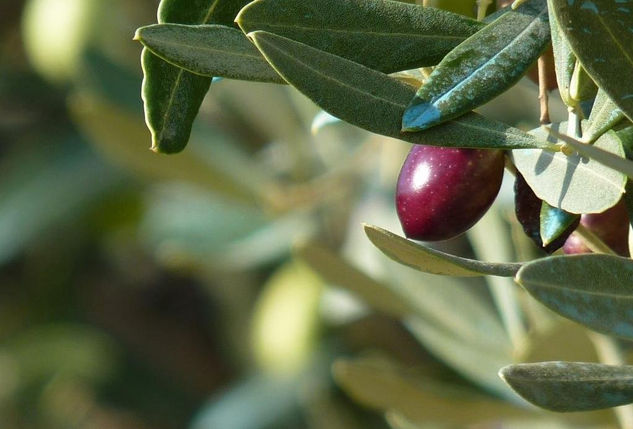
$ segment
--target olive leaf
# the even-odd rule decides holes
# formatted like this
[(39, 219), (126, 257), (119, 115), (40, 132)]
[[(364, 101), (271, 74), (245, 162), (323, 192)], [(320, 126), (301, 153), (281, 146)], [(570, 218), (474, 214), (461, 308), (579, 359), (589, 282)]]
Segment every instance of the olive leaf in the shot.
[[(610, 208), (618, 202), (623, 192), (626, 179), (625, 175), (606, 166), (596, 160), (586, 158), (578, 154), (567, 155), (561, 152), (555, 152), (540, 150), (524, 150), (522, 151), (513, 151), (512, 155), (515, 165), (537, 196), (551, 205), (571, 213), (598, 213)], [(578, 150), (588, 150), (604, 152), (610, 152), (610, 156), (624, 162), (624, 151), (620, 140), (615, 132), (609, 131), (596, 141), (594, 147), (586, 145)], [(544, 129), (539, 127), (531, 133), (543, 139), (549, 138), (554, 143), (558, 142)], [(554, 132), (565, 126), (566, 123), (552, 125), (550, 129)], [(591, 194), (591, 198), (586, 197)]]
[[(144, 48), (142, 53), (141, 60), (144, 76), (142, 88), (142, 97), (145, 109), (145, 119), (152, 136), (152, 150), (163, 153), (173, 153), (181, 151), (187, 145), (193, 122), (211, 83), (211, 78), (196, 75), (166, 62)], [(231, 24), (238, 11), (249, 0), (161, 0), (158, 11), (158, 23), (205, 24), (210, 23)]]
[(592, 143), (605, 132), (613, 127), (625, 117), (622, 111), (612, 101), (604, 90), (599, 89), (596, 96), (588, 121), (586, 128), (582, 134), (582, 141), (586, 143)]
[(506, 366), (500, 370), (499, 375), (509, 385), (526, 400), (540, 407), (559, 412), (580, 411), (593, 410), (618, 406), (633, 402), (633, 366), (617, 366), (594, 363), (556, 361), (552, 362), (526, 363)]
[(622, 257), (598, 254), (584, 254), (568, 256), (556, 256), (540, 259), (526, 264), (517, 272), (516, 281), (522, 286), (536, 299), (556, 312), (597, 331), (628, 338), (633, 338), (633, 266), (633, 260)]
[(245, 80), (266, 82), (281, 83), (286, 83), (272, 68), (257, 49), (239, 29), (219, 25), (156, 24), (138, 28), (134, 39), (139, 41), (154, 54), (166, 61), (189, 72), (210, 77), (214, 76)]
[(432, 72), (427, 81), (418, 91), (407, 108), (402, 119), (402, 130), (407, 131), (416, 131), (423, 130), (463, 114), (481, 105), (497, 96), (515, 84), (545, 49), (550, 40), (550, 32), (546, 0), (528, 0), (515, 10), (509, 11), (469, 38), (449, 53)]
[(580, 215), (569, 213), (561, 209), (554, 207), (543, 201), (541, 206), (540, 217), (540, 236), (544, 247), (546, 246), (555, 240), (562, 234), (570, 228), (570, 226), (579, 221)]
[[(566, 106), (576, 106), (577, 102), (571, 98), (570, 91), (571, 81), (575, 66), (576, 58), (569, 45), (561, 28), (561, 26), (555, 15), (549, 13), (549, 20), (556, 76), (557, 83), (560, 95)], [(551, 10), (553, 0), (548, 0), (548, 9)]]
[(552, 12), (561, 23), (561, 27), (565, 34), (574, 52), (588, 73), (598, 85), (606, 92), (616, 105), (620, 107), (626, 116), (633, 120), (633, 30), (633, 16), (630, 7), (626, 7), (628, 2), (613, 1), (595, 2), (587, 0), (572, 1), (564, 0), (552, 0)]
[(372, 243), (387, 256), (402, 264), (426, 273), (467, 277), (489, 275), (508, 277), (514, 276), (522, 265), (518, 263), (495, 263), (483, 262), (451, 255), (416, 243), (373, 225), (364, 225), (365, 232)]
[(517, 129), (474, 113), (469, 113), (448, 123), (420, 133), (401, 133), (400, 128), (402, 113), (416, 90), (384, 74), (338, 56), (318, 50), (296, 41), (261, 31), (248, 34), (266, 58), (281, 76), (328, 113), (347, 122), (376, 133), (418, 144), (453, 147), (496, 148), (548, 148), (550, 144)]
[(486, 25), (469, 18), (443, 10), (395, 1), (365, 0), (361, 2), (349, 0), (259, 0), (251, 3), (241, 10), (236, 20), (245, 33), (256, 31), (264, 31), (276, 34), (343, 57), (377, 70), (387, 73), (437, 64), (446, 54), (468, 37), (474, 34)]

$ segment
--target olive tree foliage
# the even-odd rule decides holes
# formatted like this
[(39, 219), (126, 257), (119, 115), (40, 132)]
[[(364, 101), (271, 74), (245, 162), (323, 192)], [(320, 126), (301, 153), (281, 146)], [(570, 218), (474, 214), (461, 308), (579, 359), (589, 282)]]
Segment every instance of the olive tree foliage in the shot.
[[(633, 1), (525, 0), (492, 12), (480, 5), (478, 19), (437, 8), (388, 0), (177, 0), (162, 0), (158, 12), (158, 24), (138, 28), (135, 38), (144, 45), (142, 56), (144, 75), (142, 94), (154, 152), (175, 153), (185, 149), (197, 111), (214, 78), (227, 78), (292, 86), (333, 117), (374, 133), (412, 143), (448, 149), (504, 151), (506, 168), (517, 176), (517, 213), (526, 233), (548, 252), (530, 262), (496, 263), (454, 256), (372, 225), (364, 225), (367, 237), (383, 253), (399, 263), (433, 275), (464, 277), (491, 276), (514, 279), (514, 285), (553, 311), (596, 332), (621, 339), (633, 339), (633, 262), (626, 251), (614, 252), (616, 245), (585, 221), (620, 204), (631, 214), (632, 207), (628, 181), (633, 177), (633, 162), (626, 160), (633, 143)], [(557, 361), (505, 365), (500, 359), (499, 376), (520, 395), (537, 406), (557, 411), (579, 411), (613, 407), (633, 402), (633, 366)], [(548, 124), (527, 132), (472, 111), (510, 89), (552, 44), (556, 85), (570, 113), (568, 122)], [(357, 380), (365, 381), (367, 390), (390, 392), (378, 375), (386, 368), (365, 363), (339, 362), (333, 370), (341, 386), (356, 396), (367, 395)], [(356, 291), (372, 305), (403, 320), (414, 332), (419, 321), (411, 319), (411, 303), (374, 281), (368, 291)], [(574, 229), (591, 252), (580, 254), (554, 253), (549, 244), (558, 241), (559, 248)], [(308, 249), (303, 256), (317, 268), (338, 264), (316, 249)], [(466, 357), (446, 354), (445, 359), (468, 373), (468, 365), (455, 361), (483, 351), (465, 350)], [(499, 388), (490, 378), (474, 376), (490, 392)], [(357, 280), (365, 274), (346, 268), (339, 272)], [(432, 345), (431, 322), (419, 335)], [(541, 66), (541, 96), (545, 98), (546, 74)], [(348, 279), (327, 279), (345, 285)], [(548, 100), (540, 99), (545, 114)], [(504, 412), (493, 408), (491, 414)]]

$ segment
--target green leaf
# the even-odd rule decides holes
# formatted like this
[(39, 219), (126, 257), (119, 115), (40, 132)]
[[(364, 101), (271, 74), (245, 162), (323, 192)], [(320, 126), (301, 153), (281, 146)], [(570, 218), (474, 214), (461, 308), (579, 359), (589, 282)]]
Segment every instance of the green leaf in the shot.
[(547, 46), (550, 38), (546, 0), (529, 0), (515, 10), (507, 12), (483, 29), (466, 40), (447, 55), (434, 70), (427, 81), (418, 91), (407, 108), (402, 119), (402, 130), (407, 131), (416, 131), (423, 130), (463, 114), (493, 99), (516, 83)]
[(254, 81), (281, 83), (286, 83), (272, 68), (257, 49), (245, 36), (241, 31), (230, 27), (218, 25), (205, 25), (157, 24), (139, 28), (134, 38), (139, 41), (154, 54), (174, 65), (196, 74), (211, 77), (215, 76)]
[(361, 2), (348, 0), (259, 0), (251, 3), (240, 12), (236, 20), (244, 32), (265, 31), (285, 37), (351, 60), (373, 69), (388, 73), (437, 64), (450, 50), (486, 25), (464, 16), (442, 10), (394, 1), (365, 0)]
[(522, 148), (549, 147), (549, 143), (537, 139), (522, 131), (499, 122), (487, 119), (474, 113), (469, 113), (446, 124), (421, 133), (401, 133), (400, 128), (401, 118), (405, 108), (414, 93), (414, 89), (382, 73), (353, 62), (277, 35), (258, 31), (249, 35), (266, 58), (283, 78), (330, 114), (352, 124), (373, 132), (413, 143), (452, 147), (505, 148)]
[(624, 118), (624, 114), (615, 104), (603, 90), (599, 89), (596, 96), (586, 128), (582, 134), (582, 141), (586, 143), (592, 143), (604, 133), (613, 127)]
[[(141, 60), (144, 76), (142, 93), (145, 109), (145, 119), (152, 136), (152, 150), (163, 153), (175, 153), (183, 150), (189, 139), (193, 122), (211, 82), (210, 78), (196, 75), (168, 63), (157, 57), (146, 49), (142, 51)], [(158, 23), (206, 24), (210, 23), (231, 24), (238, 11), (248, 0), (161, 0), (158, 11)]]
[(620, 142), (618, 146), (624, 151), (622, 143), (621, 135), (612, 131), (604, 135), (593, 145), (588, 145), (581, 142), (568, 136), (558, 133), (557, 136), (580, 154), (588, 158), (595, 160), (600, 163), (623, 175), (633, 178), (633, 162), (627, 160), (619, 154), (614, 155), (615, 152), (607, 148), (603, 148), (598, 144), (604, 136), (611, 136)]
[(586, 0), (582, 1), (552, 0), (552, 12), (559, 21), (572, 49), (592, 79), (606, 92), (616, 105), (622, 109), (626, 116), (633, 120), (633, 30), (633, 17), (630, 0), (593, 2)]
[[(467, 387), (439, 382), (414, 370), (402, 368), (392, 362), (376, 358), (362, 358), (353, 360), (341, 359), (335, 361), (332, 370), (335, 380), (353, 399), (362, 404), (382, 411), (394, 410), (416, 422), (439, 422), (458, 426), (471, 425), (477, 422), (496, 420), (511, 416), (524, 416), (527, 412), (502, 401), (485, 396)], [(456, 403), (459, 403), (460, 413), (454, 413)]]
[[(598, 161), (575, 154), (568, 156), (561, 152), (554, 152), (539, 150), (512, 151), (515, 165), (537, 196), (551, 205), (571, 213), (598, 213), (610, 208), (618, 202), (624, 190), (626, 178), (623, 174), (605, 166)], [(614, 132), (610, 131), (597, 140), (594, 146), (614, 154), (618, 157), (623, 157), (624, 153), (620, 140)], [(542, 127), (531, 132), (544, 140), (549, 137)], [(556, 131), (565, 126), (565, 123), (551, 125), (551, 129)], [(550, 136), (549, 141), (558, 142)], [(585, 145), (587, 149), (593, 148)], [(591, 198), (586, 197), (591, 194)]]
[(555, 240), (573, 224), (579, 220), (580, 215), (569, 213), (561, 209), (554, 207), (543, 201), (541, 206), (540, 217), (540, 235), (543, 245), (546, 246)]
[(549, 410), (561, 412), (594, 410), (613, 407), (633, 402), (633, 366), (617, 366), (593, 363), (553, 361), (555, 362), (546, 362), (518, 364), (506, 366), (500, 370), (499, 375), (518, 393), (526, 400), (536, 405)]
[(576, 61), (570, 85), (570, 97), (579, 107), (581, 102), (586, 101), (590, 101), (595, 98), (598, 88), (582, 66), (580, 62)]
[(396, 292), (391, 290), (389, 285), (384, 284), (370, 277), (362, 271), (353, 266), (342, 257), (338, 255), (331, 250), (315, 243), (308, 243), (298, 247), (295, 251), (298, 257), (304, 261), (327, 282), (344, 288), (359, 296), (365, 302), (372, 307), (387, 314), (400, 318), (413, 313), (414, 309), (405, 299)]
[(487, 275), (513, 277), (522, 265), (517, 263), (495, 263), (483, 262), (451, 255), (416, 243), (373, 225), (365, 225), (364, 229), (368, 237), (373, 244), (389, 257), (400, 263), (423, 272), (434, 274), (468, 277)]
[(600, 254), (584, 254), (569, 256), (556, 256), (537, 260), (524, 265), (517, 274), (516, 279), (533, 297), (556, 312), (564, 316), (600, 332), (633, 339), (633, 265), (633, 260), (627, 258)]
[[(577, 106), (577, 101), (572, 99), (570, 95), (570, 91), (571, 81), (574, 70), (576, 59), (565, 37), (560, 24), (555, 15), (549, 13), (549, 19), (552, 45), (554, 58), (556, 78), (560, 95), (566, 106)], [(548, 0), (548, 7), (551, 11), (553, 0)]]

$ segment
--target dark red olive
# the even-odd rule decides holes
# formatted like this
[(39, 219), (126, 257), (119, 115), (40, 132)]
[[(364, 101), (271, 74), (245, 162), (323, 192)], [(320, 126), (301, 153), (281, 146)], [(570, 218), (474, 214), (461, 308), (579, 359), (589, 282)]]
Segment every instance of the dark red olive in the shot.
[(504, 168), (504, 155), (502, 151), (492, 150), (436, 147), (432, 146), (417, 145), (412, 147), (402, 167), (398, 180), (396, 194), (396, 205), (399, 218), (406, 236), (413, 239), (425, 241), (445, 240), (457, 236), (470, 228), (483, 216), (495, 199), (501, 185)]
[(540, 217), (542, 202), (531, 189), (521, 174), (517, 172), (514, 188), (515, 194), (515, 212), (517, 219), (522, 226), (525, 233), (537, 246), (548, 253), (552, 253), (562, 246), (570, 235), (577, 227), (580, 219), (569, 226), (561, 235), (546, 246), (543, 246), (540, 231)]
[[(582, 214), (580, 222), (582, 225), (597, 236), (608, 246), (618, 254), (624, 256), (629, 256), (628, 240), (629, 219), (625, 203), (622, 199), (616, 205), (601, 213), (593, 214)], [(584, 243), (578, 234), (574, 233), (568, 238), (563, 247), (564, 253), (568, 254), (591, 253), (591, 251)]]

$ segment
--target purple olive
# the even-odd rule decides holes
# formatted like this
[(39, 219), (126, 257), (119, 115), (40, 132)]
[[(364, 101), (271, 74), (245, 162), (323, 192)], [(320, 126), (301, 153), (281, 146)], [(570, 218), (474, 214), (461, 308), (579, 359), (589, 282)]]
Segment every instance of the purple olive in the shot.
[[(582, 214), (580, 222), (582, 225), (597, 236), (608, 246), (618, 254), (629, 257), (628, 239), (629, 223), (629, 219), (625, 203), (622, 199), (616, 205), (601, 213), (593, 214)], [(574, 233), (568, 238), (563, 247), (563, 252), (567, 254), (591, 253), (591, 251), (584, 243), (580, 236)]]
[(517, 219), (522, 226), (525, 233), (537, 246), (548, 253), (552, 253), (562, 246), (578, 225), (579, 219), (567, 228), (554, 240), (544, 247), (540, 232), (540, 217), (542, 202), (536, 195), (525, 180), (521, 174), (517, 172), (514, 188), (515, 194), (515, 212)]
[(504, 155), (502, 151), (492, 150), (437, 147), (432, 146), (417, 145), (412, 147), (403, 165), (398, 180), (396, 194), (396, 205), (399, 218), (406, 236), (413, 239), (425, 241), (436, 241), (452, 238), (464, 232), (474, 225), (485, 213), (496, 198), (502, 182), (504, 167)]

